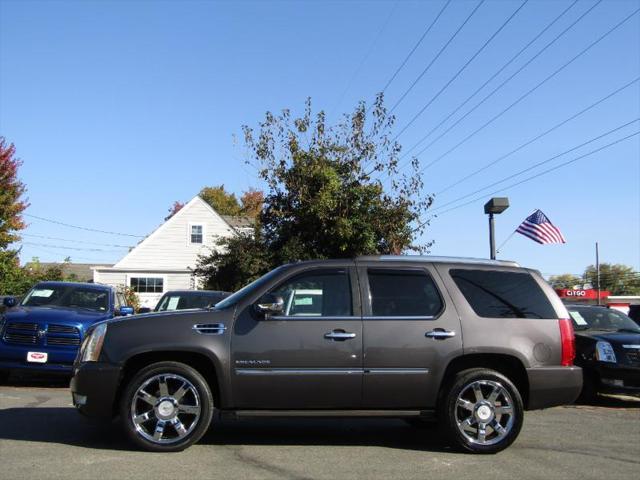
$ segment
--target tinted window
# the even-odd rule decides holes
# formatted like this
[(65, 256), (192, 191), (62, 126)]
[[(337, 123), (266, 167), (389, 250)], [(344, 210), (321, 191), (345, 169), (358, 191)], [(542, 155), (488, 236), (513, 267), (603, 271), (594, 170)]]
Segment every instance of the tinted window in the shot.
[(556, 318), (557, 316), (552, 306), (544, 293), (531, 275), (527, 273), (500, 271), (470, 270), (455, 269), (450, 271), (451, 276), (466, 299), (477, 315), (482, 317), (501, 318)]
[(435, 316), (440, 312), (443, 306), (442, 300), (432, 279), (425, 271), (416, 270), (368, 269), (368, 275), (371, 298), (372, 316)]
[(216, 303), (222, 299), (224, 295), (198, 294), (168, 294), (163, 296), (156, 310), (157, 311), (193, 309), (201, 309), (206, 308)]
[(351, 292), (349, 276), (345, 270), (337, 269), (333, 270), (317, 270), (299, 275), (292, 279), (288, 280), (272, 291), (273, 294), (281, 296), (284, 300), (284, 308), (283, 315), (301, 317), (340, 316), (352, 316)]

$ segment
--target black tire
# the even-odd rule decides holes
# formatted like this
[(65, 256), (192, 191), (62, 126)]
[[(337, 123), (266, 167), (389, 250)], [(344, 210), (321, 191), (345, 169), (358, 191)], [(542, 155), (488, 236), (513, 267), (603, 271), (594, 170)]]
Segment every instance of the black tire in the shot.
[(10, 372), (6, 370), (0, 370), (0, 385), (5, 384), (7, 383), (10, 375)]
[(579, 396), (576, 402), (580, 404), (589, 405), (596, 403), (598, 398), (597, 393), (596, 380), (593, 375), (593, 374), (583, 369), (583, 387)]
[[(209, 427), (212, 419), (214, 404), (210, 388), (203, 376), (195, 369), (183, 363), (167, 361), (151, 364), (135, 374), (126, 385), (120, 403), (120, 418), (127, 435), (137, 446), (149, 451), (160, 452), (172, 452), (181, 451), (195, 443), (205, 434)], [(159, 438), (150, 438), (152, 431), (155, 436), (161, 427)], [(149, 420), (134, 422), (134, 416), (139, 419), (145, 417)]]
[[(479, 368), (461, 371), (445, 386), (438, 407), (438, 414), (441, 427), (448, 438), (454, 446), (468, 452), (483, 454), (496, 453), (506, 448), (514, 442), (522, 427), (524, 410), (521, 395), (513, 383), (501, 373), (490, 369)], [(478, 398), (474, 387), (479, 387), (481, 394)], [(497, 397), (491, 401), (492, 395), (495, 391), (499, 392)], [(459, 427), (459, 421), (461, 426), (471, 422), (466, 428)], [(484, 440), (481, 432), (485, 433)]]

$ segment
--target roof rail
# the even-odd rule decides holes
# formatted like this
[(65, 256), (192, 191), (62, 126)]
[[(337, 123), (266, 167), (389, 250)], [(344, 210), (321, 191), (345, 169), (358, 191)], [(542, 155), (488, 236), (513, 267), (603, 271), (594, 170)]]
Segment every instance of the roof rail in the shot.
[(369, 256), (362, 256), (356, 257), (356, 261), (376, 260), (377, 261), (402, 261), (442, 263), (459, 263), (483, 265), (488, 265), (520, 267), (520, 266), (517, 262), (509, 260), (494, 260), (477, 258), (461, 257), (435, 256), (423, 255), (373, 255)]

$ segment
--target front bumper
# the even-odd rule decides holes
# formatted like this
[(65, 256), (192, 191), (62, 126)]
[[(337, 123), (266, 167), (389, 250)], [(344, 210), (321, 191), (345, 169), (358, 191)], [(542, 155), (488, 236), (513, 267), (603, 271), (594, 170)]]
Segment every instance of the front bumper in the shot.
[(121, 378), (122, 371), (120, 367), (112, 364), (101, 362), (87, 362), (74, 366), (70, 387), (74, 406), (84, 415), (91, 417), (110, 419), (115, 415), (115, 398)]
[[(0, 340), (0, 370), (9, 371), (26, 371), (41, 374), (50, 374), (71, 375), (74, 360), (78, 351), (77, 347), (70, 348), (60, 347), (54, 347), (38, 345), (12, 345)], [(48, 358), (47, 363), (27, 362), (27, 354), (29, 351), (42, 352), (47, 353)]]
[(575, 366), (570, 367), (543, 367), (527, 369), (527, 373), (529, 382), (529, 399), (527, 407), (528, 410), (540, 409), (545, 408), (573, 403), (581, 393), (583, 382), (582, 368)]
[(624, 365), (599, 363), (587, 369), (587, 373), (596, 374), (591, 377), (597, 379), (596, 388), (598, 392), (607, 393), (630, 393), (635, 394), (640, 393), (640, 367)]

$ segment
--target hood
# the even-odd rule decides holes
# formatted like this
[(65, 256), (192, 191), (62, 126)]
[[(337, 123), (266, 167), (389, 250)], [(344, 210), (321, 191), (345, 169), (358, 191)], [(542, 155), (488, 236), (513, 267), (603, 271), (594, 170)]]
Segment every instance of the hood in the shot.
[(35, 307), (15, 307), (5, 312), (4, 316), (7, 322), (24, 322), (44, 324), (53, 323), (85, 327), (98, 321), (110, 318), (111, 314), (108, 312), (101, 312), (69, 308)]
[(209, 309), (191, 309), (187, 310), (181, 310), (157, 312), (150, 312), (141, 314), (111, 318), (104, 321), (103, 323), (125, 327), (135, 322), (153, 322), (159, 319), (172, 318), (179, 320), (192, 318), (195, 322), (199, 322), (204, 317), (207, 323), (220, 322), (233, 318), (234, 309), (223, 310)]
[(622, 332), (595, 330), (587, 330), (583, 331), (575, 331), (575, 335), (580, 337), (605, 341), (617, 345), (640, 345), (640, 333)]

